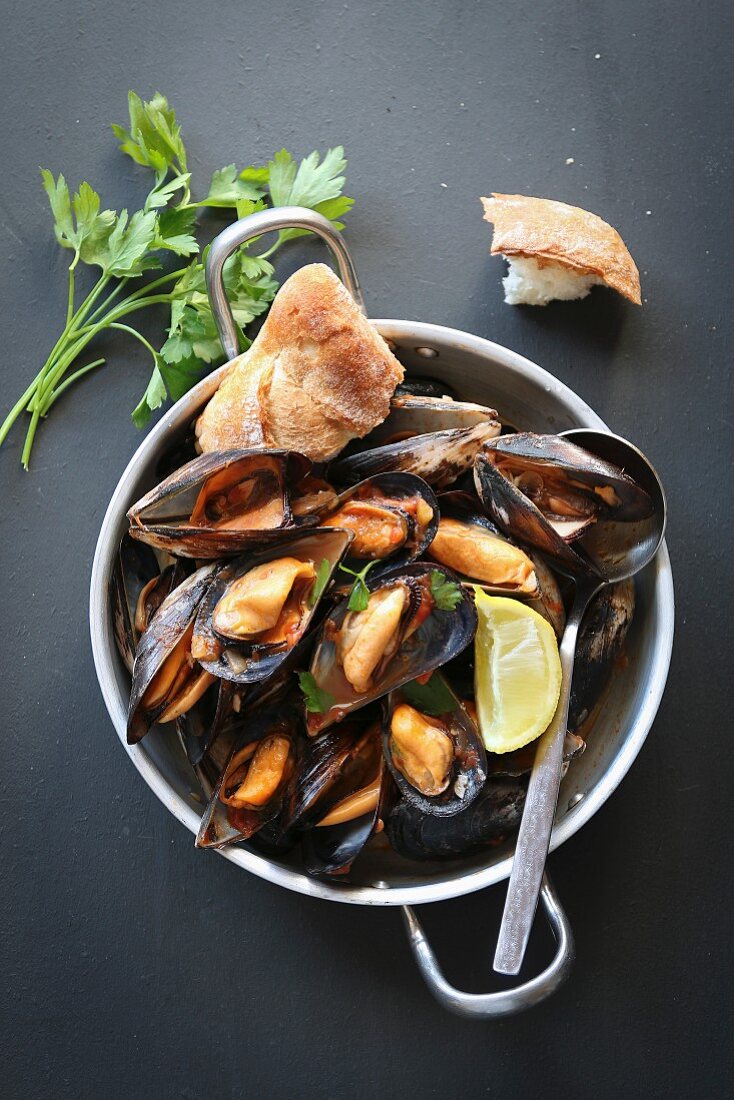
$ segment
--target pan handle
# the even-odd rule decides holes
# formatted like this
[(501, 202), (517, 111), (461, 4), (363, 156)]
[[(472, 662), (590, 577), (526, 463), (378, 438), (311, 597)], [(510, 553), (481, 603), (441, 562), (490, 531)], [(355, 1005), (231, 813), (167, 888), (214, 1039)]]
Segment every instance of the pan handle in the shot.
[(574, 942), (568, 919), (560, 903), (557, 895), (546, 873), (543, 878), (540, 896), (557, 945), (554, 959), (542, 973), (514, 989), (484, 994), (474, 994), (457, 990), (448, 983), (440, 968), (435, 954), (412, 907), (404, 905), (403, 913), (410, 945), (424, 979), (435, 999), (446, 1009), (457, 1015), (477, 1019), (491, 1019), (512, 1015), (533, 1006), (552, 994), (568, 977), (575, 955)]
[(364, 303), (354, 264), (341, 234), (326, 217), (311, 209), (297, 206), (283, 206), (254, 213), (228, 226), (211, 242), (206, 263), (206, 281), (213, 314), (227, 360), (235, 358), (239, 353), (238, 331), (223, 283), (223, 270), (225, 262), (236, 249), (253, 238), (268, 232), (296, 228), (312, 231), (325, 241), (336, 263), (341, 280), (364, 312)]

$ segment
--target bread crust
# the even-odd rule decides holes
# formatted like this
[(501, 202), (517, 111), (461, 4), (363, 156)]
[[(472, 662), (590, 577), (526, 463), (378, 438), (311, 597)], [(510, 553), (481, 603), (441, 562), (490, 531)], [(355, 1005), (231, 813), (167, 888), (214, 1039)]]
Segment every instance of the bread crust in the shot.
[(491, 254), (530, 257), (541, 263), (556, 263), (583, 274), (596, 276), (605, 284), (636, 304), (641, 305), (639, 272), (619, 233), (594, 213), (554, 200), (527, 196), (493, 193), (492, 198), (482, 197), (484, 219), (494, 225)]
[(332, 459), (351, 438), (364, 436), (388, 415), (390, 398), (405, 372), (382, 338), (370, 324), (338, 278), (322, 263), (301, 268), (285, 282), (272, 304), (268, 317), (250, 349), (233, 361), (231, 368), (197, 421), (197, 442), (203, 451), (260, 445), (298, 449), (316, 461)]

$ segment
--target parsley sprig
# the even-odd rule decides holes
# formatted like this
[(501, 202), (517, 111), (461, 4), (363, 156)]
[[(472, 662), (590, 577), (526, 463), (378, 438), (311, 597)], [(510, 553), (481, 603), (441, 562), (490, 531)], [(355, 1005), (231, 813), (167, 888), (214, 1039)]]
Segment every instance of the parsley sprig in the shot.
[(312, 673), (307, 671), (298, 672), (299, 685), (304, 698), (306, 709), (309, 713), (325, 713), (330, 710), (336, 701), (333, 695), (319, 687)]
[(458, 583), (448, 580), (445, 574), (439, 571), (432, 571), (430, 578), (431, 594), (438, 609), (446, 611), (454, 610), (462, 598), (462, 589)]
[(348, 610), (359, 612), (363, 611), (367, 608), (370, 594), (365, 581), (366, 576), (370, 569), (377, 563), (377, 558), (367, 563), (361, 571), (355, 571), (341, 564), (339, 565), (339, 569), (355, 578), (350, 592), (348, 604)]
[[(109, 329), (137, 340), (152, 357), (151, 378), (131, 417), (140, 428), (167, 399), (176, 400), (224, 357), (206, 293), (204, 270), (205, 254), (197, 238), (199, 211), (212, 208), (240, 218), (269, 205), (299, 204), (319, 210), (338, 227), (354, 201), (343, 195), (345, 160), (342, 147), (310, 154), (299, 164), (286, 149), (280, 150), (266, 166), (249, 166), (239, 171), (234, 163), (214, 172), (205, 198), (193, 201), (187, 155), (176, 113), (160, 92), (146, 102), (132, 90), (128, 97), (129, 125), (112, 125), (121, 151), (154, 175), (152, 185), (140, 211), (102, 209), (100, 196), (86, 181), (72, 194), (64, 176), (42, 169), (42, 179), (51, 209), (57, 243), (71, 252), (65, 325), (38, 374), (18, 399), (0, 426), (0, 446), (23, 413), (30, 417), (20, 461), (28, 468), (37, 428), (61, 395), (85, 375), (106, 362), (102, 357), (79, 365), (90, 342)], [(244, 329), (267, 310), (278, 288), (269, 258), (286, 241), (304, 234), (303, 230), (284, 230), (266, 252), (257, 253), (242, 247), (225, 265), (224, 282), (239, 330), (241, 351), (250, 345)], [(167, 338), (158, 349), (128, 321), (131, 316), (152, 306), (166, 306), (170, 311)], [(77, 304), (76, 274), (80, 264), (100, 269), (99, 278), (81, 302)], [(128, 284), (157, 269), (163, 273), (131, 290)], [(173, 270), (165, 270), (166, 259), (174, 256), (187, 262)]]

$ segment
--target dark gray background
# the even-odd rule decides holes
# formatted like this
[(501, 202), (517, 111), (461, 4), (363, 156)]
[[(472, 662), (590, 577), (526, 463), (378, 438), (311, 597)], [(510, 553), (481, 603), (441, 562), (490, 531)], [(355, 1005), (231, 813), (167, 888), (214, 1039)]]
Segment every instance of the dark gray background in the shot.
[[(86, 618), (90, 563), (104, 507), (139, 438), (128, 417), (150, 370), (138, 347), (114, 340), (107, 368), (78, 387), (40, 434), (29, 476), (19, 470), (20, 431), (2, 451), (2, 948), (0, 1017), (4, 1094), (15, 1097), (401, 1096), (723, 1096), (731, 1090), (731, 441), (731, 20), (728, 3), (561, 2), (304, 3), (77, 2), (5, 3), (0, 82), (2, 113), (2, 405), (7, 408), (38, 368), (63, 321), (66, 255), (55, 246), (37, 165), (91, 180), (109, 206), (135, 205), (146, 189), (144, 174), (118, 153), (107, 123), (125, 119), (127, 89), (168, 94), (183, 123), (198, 190), (217, 165), (263, 161), (284, 144), (297, 154), (343, 142), (349, 155), (348, 190), (358, 200), (347, 227), (372, 315), (428, 319), (494, 338), (544, 365), (588, 400), (614, 428), (641, 443), (666, 481), (671, 505), (669, 540), (677, 588), (677, 638), (668, 690), (648, 742), (621, 789), (578, 837), (551, 858), (552, 870), (578, 939), (578, 961), (569, 984), (552, 1000), (521, 1018), (483, 1026), (453, 1019), (432, 1003), (410, 958), (397, 911), (363, 911), (292, 896), (193, 848), (192, 838), (155, 799), (124, 756), (101, 701), (92, 666)], [(494, 190), (546, 195), (589, 207), (619, 228), (640, 266), (645, 304), (638, 310), (602, 289), (583, 302), (535, 310), (505, 307), (477, 196)], [(469, 988), (487, 988), (501, 890), (422, 911), (451, 977)], [(542, 966), (551, 947), (539, 931), (528, 968)], [(150, 319), (150, 333), (160, 336), (163, 317)]]

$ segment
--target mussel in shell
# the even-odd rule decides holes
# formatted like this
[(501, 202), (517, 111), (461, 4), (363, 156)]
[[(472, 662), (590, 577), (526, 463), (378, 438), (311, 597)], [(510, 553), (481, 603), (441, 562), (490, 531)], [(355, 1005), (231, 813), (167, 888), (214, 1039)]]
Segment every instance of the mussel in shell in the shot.
[(240, 553), (246, 548), (282, 539), (284, 530), (294, 525), (287, 486), (303, 477), (310, 465), (303, 456), (284, 451), (242, 450), (220, 453), (213, 452), (201, 455), (173, 473), (149, 492), (128, 511), (131, 536), (148, 544), (181, 556), (199, 559), (212, 559)]
[(241, 684), (254, 683), (268, 679), (304, 636), (333, 573), (349, 546), (353, 536), (346, 530), (322, 528), (291, 536), (288, 541), (229, 562), (218, 568), (197, 614), (191, 651), (205, 669), (214, 675)]
[(635, 589), (633, 580), (626, 580), (604, 588), (591, 603), (580, 628), (576, 651), (569, 712), (569, 729), (575, 731), (582, 727), (592, 713), (619, 658), (633, 618), (635, 606)]
[(374, 476), (346, 490), (327, 508), (316, 513), (320, 526), (336, 527), (352, 531), (354, 538), (344, 564), (353, 571), (361, 569), (367, 561), (386, 562), (392, 567), (418, 559), (434, 538), (439, 522), (438, 502), (430, 487), (420, 478), (412, 474), (396, 472)]
[(481, 738), (474, 722), (442, 675), (435, 671), (426, 685), (414, 681), (391, 693), (386, 701), (383, 729), (383, 752), (402, 797), (425, 813), (440, 816), (450, 816), (463, 810), (478, 796), (486, 777), (486, 757)]
[(518, 829), (522, 815), (528, 784), (522, 779), (499, 777), (490, 777), (472, 803), (460, 813), (447, 817), (426, 814), (406, 800), (402, 800), (393, 807), (386, 820), (386, 833), (394, 849), (405, 858), (420, 861), (450, 859), (480, 851), (485, 848), (495, 846)]
[(426, 563), (417, 563), (390, 571), (377, 579), (366, 578), (367, 600), (363, 610), (349, 610), (350, 597), (343, 598), (328, 615), (322, 626), (309, 672), (311, 688), (307, 726), (309, 734), (313, 735), (406, 682), (426, 675), (455, 656), (471, 643), (476, 629), (477, 617), (472, 596), (457, 583), (453, 575)]
[(151, 618), (149, 597), (153, 589), (160, 587), (161, 573), (158, 561), (152, 549), (131, 539), (126, 534), (121, 540), (110, 582), (110, 596), (113, 614), (113, 630), (118, 650), (128, 670), (132, 672), (135, 654), (141, 630), (137, 628), (144, 614)]
[(292, 711), (265, 713), (249, 721), (236, 741), (202, 819), (196, 841), (197, 847), (219, 848), (231, 843), (247, 839), (276, 817), (291, 795), (293, 781), (297, 771), (298, 741), (298, 718)]
[(481, 585), (488, 592), (498, 594), (512, 594), (527, 598), (539, 596), (539, 585), (534, 563), (524, 551), (510, 541), (478, 510), (480, 506), (476, 499), (464, 493), (453, 492), (444, 494), (439, 498), (440, 518), (436, 535), (428, 550), (429, 556), (440, 564), (450, 568), (462, 578)]
[(132, 744), (139, 742), (154, 722), (165, 723), (178, 718), (196, 704), (213, 682), (214, 677), (202, 667), (192, 655), (191, 648), (196, 611), (212, 579), (215, 566), (209, 565), (201, 568), (181, 583), (164, 601), (140, 638), (133, 668), (133, 677), (127, 724), (127, 740)]
[(380, 473), (391, 471), (402, 471), (412, 473), (420, 477), (435, 489), (442, 489), (453, 483), (464, 471), (469, 470), (481, 446), (496, 437), (501, 429), (497, 420), (486, 420), (472, 427), (432, 432), (364, 451), (334, 462), (329, 466), (329, 475), (337, 484), (350, 485)]
[(477, 491), (487, 512), (505, 533), (541, 550), (571, 572), (595, 571), (591, 561), (580, 554), (570, 545), (600, 518), (612, 517), (623, 522), (650, 516), (652, 503), (648, 495), (620, 469), (561, 437), (517, 432), (489, 442), (475, 460), (475, 482)]
[(379, 721), (348, 731), (347, 737), (340, 731), (330, 731), (310, 744), (307, 750), (307, 764), (299, 785), (302, 789), (296, 819), (310, 824), (303, 835), (302, 844), (304, 867), (310, 875), (344, 878), (371, 836), (382, 827), (381, 814), (385, 791), (385, 765), (382, 754)]

